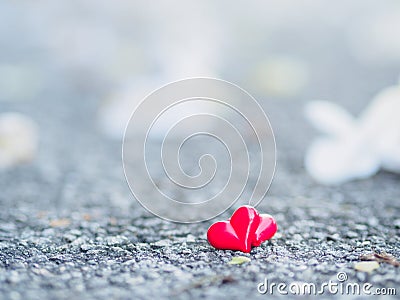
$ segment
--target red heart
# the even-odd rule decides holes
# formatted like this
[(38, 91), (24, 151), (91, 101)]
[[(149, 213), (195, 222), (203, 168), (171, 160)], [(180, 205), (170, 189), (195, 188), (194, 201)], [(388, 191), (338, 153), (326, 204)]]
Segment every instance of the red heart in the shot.
[(277, 225), (275, 220), (271, 215), (267, 214), (261, 214), (259, 215), (260, 219), (260, 222), (255, 234), (252, 244), (252, 246), (257, 247), (255, 246), (260, 246), (261, 243), (272, 238), (275, 233), (276, 233), (277, 229)]
[(239, 250), (243, 252), (250, 252), (253, 239), (254, 239), (254, 234), (259, 225), (260, 219), (256, 210), (249, 206), (242, 206), (236, 210), (228, 221), (215, 222), (208, 230), (207, 237), (212, 246), (218, 249), (222, 249)]
[(255, 208), (246, 205), (239, 207), (228, 221), (217, 222), (210, 226), (207, 233), (207, 237), (210, 244), (217, 249), (222, 249), (237, 250), (249, 253), (252, 246), (259, 246), (264, 241), (272, 237), (276, 233), (277, 228), (275, 220), (269, 215), (259, 215)]

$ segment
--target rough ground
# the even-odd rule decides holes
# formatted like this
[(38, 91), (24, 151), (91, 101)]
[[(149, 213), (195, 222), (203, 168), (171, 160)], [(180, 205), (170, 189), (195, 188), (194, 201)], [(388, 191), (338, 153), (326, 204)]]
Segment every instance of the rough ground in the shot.
[(184, 299), (205, 297), (222, 298), (258, 297), (257, 285), (266, 278), (274, 282), (311, 282), (318, 284), (336, 278), (337, 272), (346, 272), (349, 282), (370, 282), (375, 287), (398, 287), (400, 282), (400, 269), (382, 262), (381, 267), (370, 274), (355, 271), (354, 266), (361, 255), (384, 251), (400, 259), (399, 175), (382, 172), (370, 179), (346, 184), (341, 187), (332, 188), (317, 186), (306, 174), (301, 164), (303, 141), (313, 134), (299, 117), (297, 130), (303, 133), (288, 143), (284, 138), (289, 134), (284, 121), (297, 115), (280, 113), (281, 102), (271, 102), (270, 107), (275, 113), (271, 119), (275, 119), (279, 161), (275, 179), (267, 199), (259, 206), (259, 210), (276, 216), (280, 231), (273, 240), (250, 252), (251, 262), (243, 265), (228, 265), (228, 260), (241, 253), (229, 251), (216, 251), (207, 244), (205, 234), (210, 222), (191, 225), (169, 223), (149, 214), (132, 198), (123, 177), (120, 159), (120, 143), (103, 139), (95, 129), (93, 119), (89, 116), (93, 104), (89, 99), (85, 106), (71, 100), (68, 106), (44, 101), (39, 105), (14, 104), (9, 107), (29, 112), (44, 127), (39, 156), (33, 164), (2, 172), (0, 176), (0, 298), (8, 299), (127, 298), (143, 299), (176, 297)]

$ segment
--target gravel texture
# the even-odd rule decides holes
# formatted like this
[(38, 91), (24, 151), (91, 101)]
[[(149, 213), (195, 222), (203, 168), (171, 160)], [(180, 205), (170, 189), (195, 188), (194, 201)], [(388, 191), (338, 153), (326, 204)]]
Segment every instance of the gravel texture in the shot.
[[(120, 160), (120, 144), (103, 139), (96, 131), (94, 127), (74, 124), (66, 127), (58, 118), (78, 118), (72, 105), (62, 109), (47, 103), (48, 109), (52, 110), (51, 117), (39, 121), (44, 129), (47, 123), (59, 124), (44, 130), (40, 154), (34, 163), (2, 172), (0, 176), (1, 201), (0, 224), (0, 297), (5, 299), (124, 298), (146, 299), (153, 298), (224, 298), (228, 295), (233, 298), (264, 296), (257, 293), (257, 285), (266, 278), (272, 282), (312, 282), (316, 284), (335, 279), (338, 272), (346, 272), (349, 282), (369, 282), (375, 287), (398, 287), (400, 282), (400, 269), (384, 263), (370, 274), (355, 271), (354, 263), (360, 261), (360, 256), (376, 252), (386, 252), (400, 258), (399, 175), (382, 172), (370, 179), (346, 184), (341, 187), (320, 187), (309, 178), (301, 166), (301, 152), (280, 147), (280, 135), (277, 134), (279, 158), (277, 172), (268, 197), (259, 207), (259, 211), (271, 213), (277, 220), (280, 229), (273, 240), (250, 252), (251, 262), (241, 265), (228, 265), (229, 260), (241, 252), (215, 250), (208, 245), (205, 234), (210, 222), (187, 225), (166, 222), (149, 214), (133, 199), (124, 180)], [(31, 106), (31, 114), (36, 117), (44, 112)], [(68, 143), (65, 137), (71, 137), (72, 143)]]

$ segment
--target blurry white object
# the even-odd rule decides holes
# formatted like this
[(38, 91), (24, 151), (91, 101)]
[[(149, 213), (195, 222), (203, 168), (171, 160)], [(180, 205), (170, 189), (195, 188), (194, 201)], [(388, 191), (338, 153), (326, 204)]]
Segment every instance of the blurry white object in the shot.
[(136, 80), (136, 83), (129, 87), (125, 87), (121, 88), (114, 93), (108, 96), (108, 97), (101, 105), (99, 109), (99, 124), (100, 128), (108, 137), (116, 139), (122, 140), (123, 134), (128, 121), (136, 106), (152, 91), (159, 87), (157, 81), (151, 82), (150, 80), (144, 81), (145, 80), (140, 81)]
[(281, 97), (289, 97), (298, 94), (308, 84), (309, 72), (307, 64), (303, 61), (289, 56), (277, 56), (269, 58), (266, 60), (258, 63), (254, 73), (251, 77), (251, 79), (259, 90), (269, 95)]
[(2, 113), (0, 116), (0, 169), (2, 169), (10, 167), (20, 163), (32, 160), (37, 150), (38, 144), (38, 133), (37, 126), (33, 120), (19, 113)]
[[(101, 129), (108, 137), (121, 140), (128, 122), (136, 107), (151, 93), (164, 85), (155, 79), (149, 80), (136, 81), (136, 83), (129, 87), (122, 88), (116, 93), (110, 96), (101, 106), (99, 112), (99, 124)], [(162, 140), (173, 126), (178, 122), (189, 116), (204, 114), (218, 114), (218, 106), (210, 101), (191, 101), (168, 107), (159, 107), (165, 109), (155, 121), (148, 136), (149, 140)], [(135, 134), (143, 132), (147, 132), (148, 128), (144, 128), (142, 124), (147, 123), (144, 121), (149, 119), (150, 115), (144, 114), (136, 118), (140, 120), (131, 128), (130, 133)], [(183, 136), (183, 132), (174, 130), (176, 137)], [(196, 128), (196, 122), (190, 123), (194, 131)], [(213, 122), (210, 120), (209, 126), (213, 126)], [(141, 118), (143, 118), (143, 122), (140, 122)]]
[(309, 103), (306, 107), (306, 116), (316, 129), (320, 130), (325, 136), (314, 141), (308, 150), (305, 159), (305, 166), (310, 175), (317, 181), (323, 184), (340, 184), (355, 179), (365, 178), (375, 174), (380, 168), (400, 174), (400, 85), (385, 88), (379, 93), (362, 113), (358, 119), (353, 118), (350, 114), (340, 107), (332, 103), (323, 101), (316, 101)]

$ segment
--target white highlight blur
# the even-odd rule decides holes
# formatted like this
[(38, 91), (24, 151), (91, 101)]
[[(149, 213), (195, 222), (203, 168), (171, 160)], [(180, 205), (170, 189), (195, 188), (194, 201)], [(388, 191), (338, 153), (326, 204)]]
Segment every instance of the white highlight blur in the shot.
[(0, 115), (0, 169), (5, 169), (24, 162), (27, 162), (33, 159), (36, 153), (38, 145), (38, 131), (37, 126), (33, 120), (19, 113), (4, 113)]
[(323, 184), (340, 184), (355, 179), (365, 178), (373, 175), (381, 168), (390, 171), (400, 173), (400, 84), (385, 89), (379, 93), (362, 113), (358, 119), (354, 118), (344, 110), (333, 103), (322, 101), (316, 101), (309, 103), (306, 107), (306, 116), (313, 126), (326, 135), (313, 141), (306, 154), (305, 166), (310, 175), (317, 181)]

